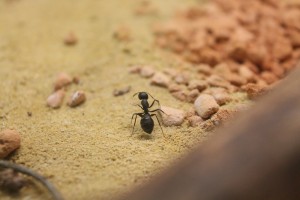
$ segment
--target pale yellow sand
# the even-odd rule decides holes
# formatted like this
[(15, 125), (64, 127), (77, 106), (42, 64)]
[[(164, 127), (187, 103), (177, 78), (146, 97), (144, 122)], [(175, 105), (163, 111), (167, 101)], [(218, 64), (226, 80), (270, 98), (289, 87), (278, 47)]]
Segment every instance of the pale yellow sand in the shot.
[[(194, 0), (156, 0), (150, 1), (159, 9), (159, 16), (134, 17), (133, 11), (140, 1), (134, 0), (23, 0), (1, 0), (0, 6), (0, 130), (10, 128), (19, 131), (22, 138), (21, 148), (8, 159), (31, 168), (46, 176), (62, 193), (66, 199), (110, 199), (127, 191), (132, 187), (146, 181), (152, 176), (191, 149), (196, 142), (205, 140), (207, 135), (197, 128), (188, 128), (186, 124), (181, 127), (163, 128), (168, 138), (164, 139), (157, 125), (152, 137), (146, 137), (138, 126), (134, 137), (129, 137), (131, 132), (130, 122), (131, 114), (139, 109), (131, 105), (137, 100), (132, 98), (133, 93), (139, 91), (147, 91), (154, 95), (164, 105), (187, 110), (190, 105), (177, 101), (165, 89), (149, 86), (149, 81), (127, 73), (128, 64), (151, 64), (157, 69), (176, 64), (171, 57), (166, 56), (161, 50), (154, 48), (151, 27), (154, 22), (168, 17), (176, 9), (189, 4)], [(88, 101), (83, 105), (73, 110), (64, 104), (61, 109), (53, 110), (45, 106), (45, 100), (52, 91), (52, 85), (55, 75), (62, 71), (79, 76), (83, 83), (69, 87), (68, 94), (77, 89), (86, 90)], [(15, 198), (28, 199), (52, 199), (41, 186), (37, 191), (36, 187), (28, 186)], [(112, 38), (113, 31), (120, 25), (127, 25), (132, 31), (133, 41), (128, 44), (118, 42)], [(63, 37), (72, 31), (79, 37), (79, 43), (72, 47), (66, 47), (63, 43)], [(112, 91), (116, 88), (121, 88), (131, 84), (133, 89), (131, 93), (121, 97), (112, 97)], [(10, 199), (6, 194), (0, 193), (0, 199)], [(27, 111), (32, 112), (32, 117), (27, 116)]]

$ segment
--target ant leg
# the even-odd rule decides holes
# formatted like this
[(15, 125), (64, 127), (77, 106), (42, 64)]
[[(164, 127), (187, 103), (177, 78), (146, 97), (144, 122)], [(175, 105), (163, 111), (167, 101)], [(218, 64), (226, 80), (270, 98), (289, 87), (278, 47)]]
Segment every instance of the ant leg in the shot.
[(141, 118), (141, 114), (144, 114), (142, 113), (134, 113), (132, 116), (130, 125), (131, 124), (132, 124), (133, 117), (136, 115), (139, 115)]
[(143, 107), (137, 104), (135, 105), (138, 106), (142, 109), (143, 109)]
[(162, 132), (164, 137), (166, 137), (164, 133), (159, 120), (158, 119), (158, 118), (156, 114), (151, 114), (151, 116), (155, 116), (157, 120)]
[(140, 93), (141, 92), (138, 92), (134, 94), (133, 97)]
[(148, 112), (153, 112), (160, 111), (165, 114), (167, 115), (163, 110), (159, 109), (154, 109), (156, 110), (150, 111)]
[(152, 95), (148, 93), (147, 94), (152, 97), (153, 100), (154, 98), (154, 100), (150, 106), (149, 108), (153, 106), (155, 102), (157, 102), (160, 108), (160, 104), (159, 100), (155, 99)]
[(153, 103), (157, 102), (159, 106), (160, 107), (161, 107), (160, 104), (159, 100), (154, 99), (154, 100), (150, 106), (148, 107), (150, 108), (155, 104)]
[(132, 123), (133, 117), (135, 116), (134, 124), (133, 127), (131, 136), (132, 136), (134, 132), (134, 128), (136, 123), (136, 120), (137, 116), (140, 116), (140, 118), (143, 113), (134, 113), (132, 116), (131, 121), (131, 125)]

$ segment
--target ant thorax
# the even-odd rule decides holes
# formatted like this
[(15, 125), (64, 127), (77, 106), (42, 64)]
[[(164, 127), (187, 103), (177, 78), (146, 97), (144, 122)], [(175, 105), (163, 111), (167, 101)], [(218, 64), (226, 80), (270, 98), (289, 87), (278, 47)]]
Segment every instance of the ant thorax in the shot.
[(141, 104), (143, 108), (143, 110), (146, 110), (144, 111), (148, 110), (149, 106), (149, 104), (147, 100), (146, 99), (142, 99), (141, 102)]

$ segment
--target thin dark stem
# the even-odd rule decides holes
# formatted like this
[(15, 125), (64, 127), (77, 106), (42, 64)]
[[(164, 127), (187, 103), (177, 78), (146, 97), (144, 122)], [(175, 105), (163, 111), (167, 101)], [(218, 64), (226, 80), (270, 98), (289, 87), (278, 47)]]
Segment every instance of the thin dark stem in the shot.
[(30, 176), (34, 178), (44, 185), (52, 195), (54, 200), (62, 200), (64, 199), (60, 193), (58, 191), (49, 181), (39, 174), (23, 166), (6, 161), (2, 160), (0, 160), (0, 167), (9, 168), (10, 168), (16, 171)]

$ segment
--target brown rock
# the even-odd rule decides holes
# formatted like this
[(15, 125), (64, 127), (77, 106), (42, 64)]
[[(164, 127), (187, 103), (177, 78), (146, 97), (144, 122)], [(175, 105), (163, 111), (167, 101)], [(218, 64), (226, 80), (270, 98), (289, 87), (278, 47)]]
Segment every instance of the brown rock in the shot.
[(0, 133), (0, 159), (2, 159), (6, 157), (12, 152), (20, 147), (20, 136), (18, 132), (13, 130), (5, 130), (1, 132)]
[(215, 129), (215, 126), (211, 119), (209, 119), (200, 124), (200, 128), (205, 131), (207, 132), (211, 131)]
[(187, 94), (187, 101), (191, 103), (193, 103), (199, 95), (201, 93), (196, 89), (192, 90)]
[(196, 89), (200, 92), (206, 89), (207, 87), (207, 82), (203, 80), (198, 80), (192, 79), (194, 80), (190, 80), (188, 84), (188, 88), (189, 90), (193, 90)]
[(121, 96), (130, 92), (131, 88), (131, 86), (127, 86), (127, 87), (120, 89), (116, 89), (113, 91), (113, 95), (116, 96)]
[(217, 75), (210, 75), (212, 76), (208, 77), (207, 81), (210, 86), (217, 87), (222, 87), (228, 89), (232, 87), (228, 81), (221, 77)]
[(152, 78), (150, 83), (153, 85), (164, 87), (167, 87), (170, 81), (169, 77), (168, 77), (164, 74), (160, 72), (157, 72), (157, 74), (156, 72)]
[(254, 74), (247, 66), (243, 65), (240, 67), (239, 67), (238, 71), (239, 75), (245, 79), (249, 82), (253, 82), (254, 80)]
[(212, 95), (216, 101), (220, 106), (224, 105), (232, 100), (231, 99), (231, 98), (227, 92), (221, 92), (217, 93), (213, 93)]
[(245, 44), (239, 43), (235, 43), (231, 45), (229, 45), (227, 50), (229, 57), (238, 62), (243, 62), (247, 57), (247, 46)]
[(295, 48), (300, 47), (300, 30), (297, 30), (299, 31), (292, 29), (290, 29), (286, 32), (288, 32), (289, 40), (290, 38), (293, 47)]
[(50, 107), (55, 109), (60, 107), (62, 105), (65, 95), (65, 91), (63, 89), (59, 89), (61, 90), (56, 91), (47, 98), (47, 105)]
[(219, 110), (216, 114), (211, 117), (211, 121), (212, 121), (214, 125), (219, 126), (227, 122), (235, 116), (237, 112), (232, 110), (224, 109), (220, 109), (222, 110)]
[(86, 101), (86, 96), (84, 92), (82, 91), (77, 91), (73, 93), (70, 98), (68, 102), (68, 106), (73, 107), (74, 107), (78, 106)]
[(113, 37), (114, 36), (117, 40), (122, 41), (130, 41), (132, 39), (131, 36), (131, 32), (129, 28), (130, 27), (125, 26), (121, 26), (119, 27), (115, 30)]
[(149, 78), (153, 76), (155, 72), (153, 68), (149, 66), (146, 66), (142, 67), (140, 71), (140, 75), (145, 78)]
[(187, 118), (189, 123), (189, 126), (194, 127), (200, 126), (200, 123), (201, 125), (204, 121), (200, 116), (194, 115), (192, 116), (191, 116)]
[(163, 73), (171, 77), (172, 78), (173, 78), (178, 74), (177, 70), (176, 70), (172, 68), (167, 68), (163, 70)]
[(214, 74), (219, 76), (224, 77), (229, 76), (227, 75), (231, 74), (231, 70), (228, 64), (226, 63), (220, 63), (214, 67), (213, 70)]
[(128, 73), (135, 74), (139, 74), (141, 70), (141, 66), (133, 66), (131, 67), (130, 67), (128, 71), (130, 72)]
[(181, 73), (177, 74), (174, 78), (174, 81), (178, 84), (180, 84), (187, 85), (189, 80), (189, 75), (186, 73)]
[(173, 83), (168, 85), (168, 89), (172, 94), (172, 92), (176, 92), (182, 90), (186, 89), (185, 88), (185, 86), (176, 84), (177, 83)]
[(232, 73), (228, 75), (227, 74), (226, 78), (231, 84), (239, 87), (247, 83), (247, 80), (241, 76), (238, 75), (234, 73)]
[(72, 32), (70, 32), (64, 39), (64, 43), (65, 45), (69, 45), (69, 46), (77, 44), (78, 40), (78, 39), (74, 33)]
[(272, 73), (267, 71), (263, 71), (265, 72), (262, 72), (261, 77), (267, 84), (271, 84), (277, 81), (279, 79)]
[(202, 92), (202, 93), (212, 95), (216, 93), (225, 93), (228, 91), (224, 88), (220, 87), (211, 87), (207, 89)]
[(297, 29), (300, 30), (300, 13), (298, 9), (294, 8), (295, 9), (290, 9), (285, 12), (282, 12), (283, 16), (283, 21), (286, 26), (293, 29)]
[(199, 62), (202, 63), (209, 64), (207, 65), (213, 66), (219, 63), (220, 62), (222, 58), (221, 53), (215, 50), (208, 48), (204, 48), (206, 49), (202, 49), (198, 56)]
[(299, 62), (298, 59), (294, 58), (289, 58), (291, 59), (288, 59), (280, 65), (284, 68), (285, 72), (288, 72), (295, 68), (298, 62)]
[(179, 126), (183, 123), (185, 116), (184, 111), (177, 109), (169, 107), (163, 106), (161, 106), (161, 110), (165, 111), (163, 112), (165, 113), (160, 112), (161, 118), (162, 116), (162, 121), (165, 126)]
[(198, 115), (202, 117), (204, 119), (210, 118), (211, 116), (219, 110), (219, 106), (213, 97), (213, 96), (206, 94), (202, 94), (198, 96), (198, 97), (194, 103), (195, 110), (197, 111)]
[(61, 89), (71, 84), (72, 82), (72, 77), (66, 73), (59, 73), (54, 83), (54, 89), (57, 90)]
[(253, 100), (258, 98), (262, 96), (267, 93), (268, 90), (267, 87), (256, 84), (250, 83), (242, 87), (242, 88), (247, 94), (249, 98)]
[(277, 77), (279, 78), (283, 78), (285, 74), (285, 70), (284, 67), (280, 66), (281, 65), (277, 62), (273, 64), (271, 68), (271, 72)]
[(248, 58), (251, 62), (256, 64), (257, 65), (261, 65), (264, 59), (268, 54), (268, 51), (265, 45), (264, 44), (256, 43), (252, 43), (247, 49), (247, 60)]
[(177, 99), (181, 101), (186, 101), (187, 99), (187, 93), (185, 91), (181, 90), (179, 91), (170, 93), (173, 95), (171, 96), (173, 96)]
[(72, 82), (76, 84), (79, 84), (80, 82), (80, 78), (78, 76), (74, 76), (76, 77), (73, 77)]
[(291, 56), (293, 50), (291, 42), (287, 38), (283, 37), (277, 37), (276, 40), (277, 41), (273, 43), (271, 50), (271, 54), (272, 54), (274, 58), (281, 61), (284, 60), (290, 56)]
[(201, 73), (205, 75), (211, 75), (212, 74), (212, 70), (210, 66), (206, 64), (199, 64), (201, 65), (197, 65), (196, 68), (199, 74), (200, 73)]
[(186, 112), (186, 116), (184, 117), (188, 118), (192, 116), (197, 115), (197, 113), (194, 107), (192, 107)]

